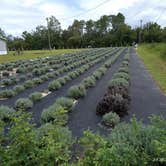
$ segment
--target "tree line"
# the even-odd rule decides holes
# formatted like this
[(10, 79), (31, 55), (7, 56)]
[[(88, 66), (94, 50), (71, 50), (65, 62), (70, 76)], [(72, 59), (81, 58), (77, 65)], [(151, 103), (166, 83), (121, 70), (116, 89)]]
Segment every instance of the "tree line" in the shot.
[(47, 22), (47, 26), (40, 25), (36, 27), (36, 29), (30, 32), (26, 31), (22, 33), (21, 37), (15, 37), (11, 35), (6, 35), (0, 28), (0, 35), (6, 38), (9, 50), (27, 50), (48, 49), (71, 48), (99, 47), (120, 46), (126, 46), (134, 44), (132, 43), (145, 42), (166, 42), (166, 27), (163, 28), (159, 25), (157, 23), (149, 22), (143, 25), (143, 27), (139, 27), (133, 28), (125, 23), (125, 17), (121, 12), (116, 15), (104, 15), (100, 17), (97, 21), (91, 19), (87, 21), (83, 20), (74, 20), (72, 24), (68, 28), (63, 30), (59, 21), (53, 16), (46, 18)]

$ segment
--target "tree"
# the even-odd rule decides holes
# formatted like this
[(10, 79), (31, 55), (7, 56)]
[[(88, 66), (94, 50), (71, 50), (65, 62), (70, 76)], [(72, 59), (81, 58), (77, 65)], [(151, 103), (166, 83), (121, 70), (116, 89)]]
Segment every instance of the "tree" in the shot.
[(150, 22), (148, 23), (143, 26), (143, 31), (142, 29), (143, 33), (143, 41), (148, 42), (160, 42), (162, 39), (162, 31), (160, 25), (159, 25), (156, 23)]
[(53, 16), (46, 18), (47, 22), (48, 34), (49, 48), (51, 49), (52, 47), (57, 48), (59, 48), (60, 44), (59, 45), (60, 40), (61, 30), (60, 22)]
[(0, 28), (0, 37), (1, 37), (5, 38), (6, 36), (5, 32)]
[(138, 28), (133, 28), (125, 23), (125, 16), (121, 13), (114, 15), (102, 15), (99, 19), (95, 21), (91, 19), (87, 21), (81, 20), (74, 20), (72, 24), (66, 29), (62, 30), (60, 22), (56, 18), (55, 16), (51, 16), (47, 18), (47, 27), (42, 25), (37, 26), (34, 30), (30, 32), (24, 31), (21, 37), (6, 36), (4, 31), (0, 27), (0, 36), (6, 37), (9, 49), (15, 50), (16, 48), (33, 50), (36, 49), (40, 49), (63, 48), (71, 48), (90, 47), (88, 46), (95, 47), (122, 46), (130, 45), (134, 42), (138, 42), (140, 32), (141, 30), (141, 36), (142, 42), (166, 42), (166, 28), (162, 28), (156, 23), (151, 22), (144, 24), (143, 28), (137, 27)]
[(116, 14), (118, 15), (110, 15), (111, 25), (112, 23), (112, 28), (115, 32), (119, 27), (119, 26), (125, 23), (125, 16), (121, 13)]
[(105, 34), (109, 31), (110, 27), (110, 22), (111, 24), (110, 20), (110, 16), (105, 15), (101, 17), (100, 18), (97, 22), (96, 20), (95, 27), (96, 25), (96, 30), (99, 34), (103, 35), (101, 34)]

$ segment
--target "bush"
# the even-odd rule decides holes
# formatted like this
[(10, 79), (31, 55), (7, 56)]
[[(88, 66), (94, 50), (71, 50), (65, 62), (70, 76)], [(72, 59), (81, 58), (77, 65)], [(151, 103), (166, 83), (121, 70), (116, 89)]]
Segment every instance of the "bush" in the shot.
[(128, 100), (130, 100), (129, 89), (128, 87), (122, 86), (111, 86), (113, 87), (109, 87), (108, 91), (108, 95), (109, 94), (115, 95), (118, 94), (122, 95), (122, 97)]
[(38, 76), (42, 74), (42, 73), (41, 69), (33, 69), (32, 73), (34, 74), (32, 75)]
[(24, 86), (26, 89), (31, 88), (34, 86), (34, 82), (31, 80), (27, 80), (24, 84)]
[(103, 75), (106, 73), (107, 69), (106, 67), (101, 67), (96, 71), (98, 71)]
[(23, 75), (19, 77), (20, 82), (21, 81), (25, 81), (26, 79), (27, 78)]
[[(137, 165), (139, 162), (139, 165), (165, 165), (166, 163), (166, 159), (165, 154), (166, 156), (166, 151), (163, 145), (165, 145), (166, 147), (166, 140), (164, 134), (166, 134), (166, 121), (161, 117), (154, 116), (151, 120), (151, 124), (146, 126), (145, 126), (140, 122), (138, 122), (134, 117), (131, 121), (131, 124), (127, 124), (123, 123), (116, 126), (112, 132), (109, 137), (109, 144), (114, 146), (119, 144), (119, 147), (115, 148), (118, 150), (114, 151), (116, 150), (112, 151), (116, 153), (120, 156), (121, 152), (121, 149), (125, 150), (126, 149), (130, 150), (130, 153), (132, 153), (131, 149), (135, 149), (135, 153), (136, 153), (133, 159), (133, 162), (135, 159), (135, 164), (133, 165)], [(126, 156), (121, 155), (122, 162), (131, 163), (130, 159)], [(161, 142), (157, 145), (156, 142)], [(157, 150), (160, 149), (159, 151)]]
[(56, 142), (61, 142), (61, 144), (63, 139), (63, 143), (66, 142), (66, 144), (70, 144), (74, 141), (72, 141), (73, 137), (72, 139), (72, 135), (71, 131), (68, 130), (68, 128), (57, 126), (53, 125), (55, 124), (48, 123), (46, 123), (42, 125), (41, 126), (38, 130), (37, 133), (37, 135), (39, 139), (45, 137), (43, 136), (47, 136), (49, 133), (53, 134), (54, 138)]
[(6, 106), (0, 105), (0, 120), (6, 121), (5, 122), (10, 120), (10, 116), (13, 111), (14, 113), (14, 110), (13, 109)]
[(85, 65), (81, 68), (85, 71), (87, 71), (89, 69), (90, 65), (88, 64), (89, 65)]
[(5, 89), (7, 90), (0, 91), (0, 98), (9, 98), (14, 96), (15, 94), (15, 92), (14, 91), (9, 89), (10, 90)]
[(121, 72), (116, 73), (114, 74), (112, 79), (124, 78), (125, 80), (129, 81), (129, 75), (127, 73)]
[(48, 73), (45, 75), (49, 78), (54, 78), (54, 74), (52, 73)]
[(71, 81), (71, 79), (68, 75), (63, 77), (65, 80), (65, 82), (70, 81)]
[(69, 98), (65, 97), (61, 97), (56, 100), (56, 104), (61, 105), (64, 109), (69, 111), (70, 110), (72, 109), (73, 104), (73, 100)]
[(25, 112), (18, 111), (12, 114), (11, 124), (9, 129), (7, 125), (7, 129), (5, 132), (0, 127), (1, 133), (1, 166), (22, 165), (30, 166), (37, 165), (47, 165), (51, 166), (56, 165), (63, 165), (69, 161), (71, 152), (70, 149), (73, 142), (71, 132), (66, 128), (58, 126), (52, 125), (42, 125), (39, 129), (32, 123), (31, 118), (29, 113)]
[(118, 72), (123, 72), (128, 74), (129, 72), (129, 71), (128, 67), (120, 67), (118, 70)]
[(68, 96), (73, 98), (77, 99), (81, 97), (84, 97), (86, 94), (86, 90), (84, 86), (82, 85), (77, 85), (70, 87), (68, 91)]
[(76, 72), (72, 72), (67, 75), (72, 79), (76, 78), (77, 76)]
[(12, 84), (17, 83), (18, 80), (16, 76), (11, 76), (10, 79), (12, 82)]
[[(165, 138), (166, 130), (166, 120), (158, 117), (155, 117), (149, 125), (145, 125), (133, 118), (130, 123), (121, 123), (116, 126), (111, 132), (107, 138), (103, 137), (98, 134), (95, 134), (89, 131), (85, 131), (83, 136), (80, 141), (81, 149), (81, 153), (78, 165), (101, 165), (108, 166), (112, 165), (115, 166), (119, 166), (123, 165), (125, 166), (134, 165), (138, 165), (145, 166), (150, 165), (157, 166), (166, 164), (166, 152), (165, 148), (166, 144), (166, 136)], [(81, 156), (85, 156), (82, 159)]]
[(16, 110), (21, 111), (25, 111), (33, 107), (33, 103), (30, 99), (26, 98), (21, 98), (19, 99), (15, 102), (15, 106)]
[(95, 86), (96, 80), (94, 76), (90, 76), (88, 77), (83, 80), (83, 83), (86, 89), (91, 87)]
[(32, 73), (28, 73), (26, 76), (29, 78), (33, 77), (33, 74)]
[(102, 73), (98, 71), (96, 71), (93, 73), (93, 77), (94, 76), (96, 80), (98, 80), (102, 77)]
[(9, 72), (5, 71), (2, 73), (2, 76), (9, 76)]
[(3, 85), (8, 86), (6, 85), (11, 85), (12, 83), (13, 82), (9, 79), (3, 79), (1, 83)]
[(53, 124), (62, 126), (66, 124), (68, 119), (68, 115), (66, 114), (67, 112), (62, 106), (55, 103), (55, 104), (52, 105), (46, 109), (44, 109), (41, 115), (41, 122), (44, 123), (52, 122)]
[(62, 78), (58, 78), (57, 80), (61, 85), (65, 85), (66, 81), (64, 77), (60, 77)]
[(129, 64), (129, 62), (125, 60), (125, 61), (122, 62), (122, 66), (127, 67)]
[(46, 81), (50, 79), (45, 75), (43, 75), (39, 78), (44, 81)]
[(109, 112), (111, 113), (107, 113), (103, 116), (102, 121), (103, 124), (109, 127), (113, 127), (118, 124), (120, 120), (119, 116), (115, 113), (113, 112)]
[(103, 115), (110, 112), (116, 112), (119, 116), (123, 116), (127, 113), (129, 106), (129, 102), (128, 98), (124, 98), (122, 95), (117, 93), (113, 94), (106, 93), (106, 94), (103, 99), (99, 102), (96, 109), (96, 113), (100, 115)]
[(53, 73), (55, 76), (59, 76), (60, 75), (59, 71), (53, 71)]
[[(70, 130), (68, 128), (59, 126), (54, 126), (56, 125), (49, 123), (45, 123), (47, 124), (43, 124), (38, 130), (37, 140), (38, 140), (40, 146), (39, 146), (41, 153), (43, 156), (41, 158), (41, 154), (38, 158), (40, 164), (38, 162), (38, 165), (50, 165), (48, 166), (59, 165), (67, 165), (64, 163), (69, 163), (70, 158), (71, 154), (71, 148), (74, 141), (73, 140), (72, 134)], [(36, 160), (36, 157), (35, 158)]]
[(29, 95), (29, 99), (33, 101), (34, 102), (40, 101), (42, 98), (42, 94), (39, 92), (34, 92)]
[(22, 73), (26, 72), (26, 68), (24, 67), (19, 67), (16, 71), (16, 73)]
[(0, 70), (4, 70), (5, 69), (5, 65), (0, 64)]
[(79, 75), (83, 73), (84, 71), (84, 69), (80, 68), (78, 70), (77, 68), (77, 73), (78, 71)]
[(111, 88), (113, 86), (122, 86), (129, 87), (129, 82), (124, 78), (114, 78), (116, 79), (112, 79), (109, 83), (108, 87)]
[(39, 78), (35, 78), (32, 80), (35, 85), (41, 84), (43, 81)]
[(13, 90), (14, 90), (16, 94), (17, 94), (25, 90), (25, 87), (22, 85), (16, 85)]
[(113, 60), (111, 59), (103, 64), (105, 65), (104, 66), (107, 68), (109, 68), (113, 62)]
[(8, 71), (12, 71), (13, 70), (13, 66), (12, 63), (10, 67), (9, 65), (7, 68)]
[(55, 80), (53, 81), (51, 81), (48, 86), (48, 89), (51, 91), (57, 90), (61, 88), (61, 85), (59, 81)]

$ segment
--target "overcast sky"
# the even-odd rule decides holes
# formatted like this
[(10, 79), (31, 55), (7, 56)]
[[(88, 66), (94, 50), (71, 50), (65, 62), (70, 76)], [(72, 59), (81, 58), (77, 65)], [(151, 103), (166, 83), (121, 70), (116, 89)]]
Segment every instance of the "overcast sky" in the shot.
[[(62, 29), (67, 28), (71, 24), (74, 19), (82, 19), (86, 20), (91, 19), (97, 20), (101, 15), (108, 14), (116, 14), (121, 11), (126, 17), (126, 22), (134, 27), (139, 25), (139, 20), (142, 19), (144, 23), (151, 21), (157, 21), (157, 23), (163, 26), (166, 26), (166, 0), (0, 0), (0, 27), (8, 34), (17, 35), (21, 35), (22, 32), (26, 30), (29, 31), (33, 30), (38, 25), (46, 25), (45, 18), (53, 14), (61, 23)], [(88, 10), (92, 8), (94, 10)]]

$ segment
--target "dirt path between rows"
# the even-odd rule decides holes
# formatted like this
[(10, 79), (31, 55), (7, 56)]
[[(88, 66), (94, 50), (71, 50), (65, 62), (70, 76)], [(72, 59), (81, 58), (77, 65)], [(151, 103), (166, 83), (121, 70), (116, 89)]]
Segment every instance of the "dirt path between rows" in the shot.
[(134, 49), (131, 52), (130, 70), (131, 82), (130, 92), (131, 96), (131, 101), (129, 115), (123, 118), (124, 121), (129, 121), (130, 118), (135, 114), (138, 119), (143, 121), (146, 125), (149, 121), (148, 117), (152, 114), (161, 115), (163, 115), (166, 119), (166, 97), (161, 91), (149, 73), (146, 69), (143, 63), (139, 58), (136, 53)]

